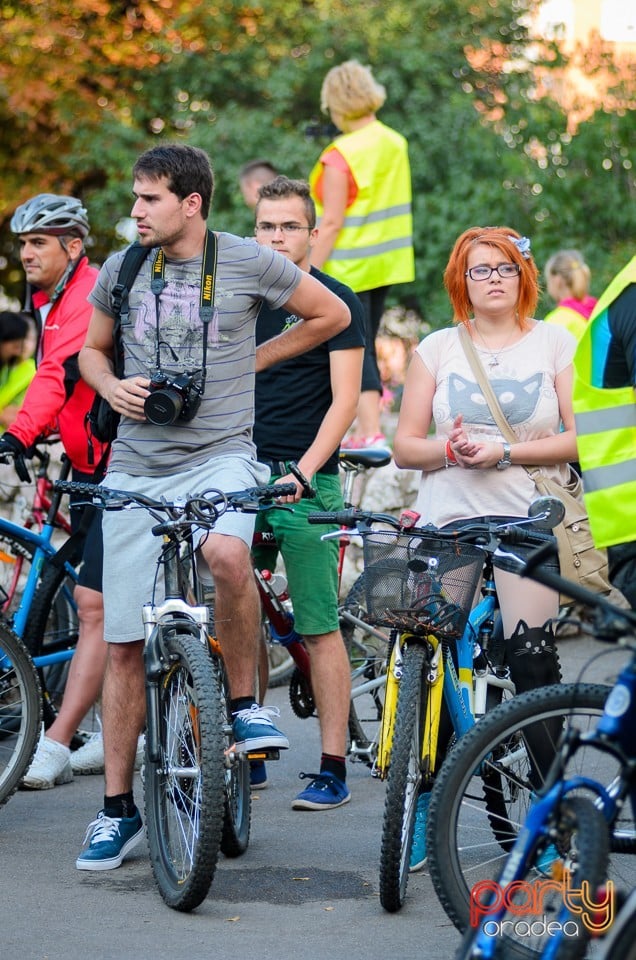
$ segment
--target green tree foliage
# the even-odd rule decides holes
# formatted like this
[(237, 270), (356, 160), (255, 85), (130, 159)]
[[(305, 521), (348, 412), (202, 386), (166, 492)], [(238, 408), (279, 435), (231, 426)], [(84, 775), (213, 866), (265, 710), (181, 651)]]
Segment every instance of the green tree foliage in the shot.
[(614, 94), (608, 107), (586, 117), (572, 134), (571, 116), (548, 95), (550, 77), (563, 63), (555, 47), (528, 42), (526, 23), (535, 0), (278, 0), (273, 4), (213, 0), (207, 5), (188, 0), (15, 0), (0, 0), (4, 42), (0, 51), (0, 155), (5, 173), (0, 184), (0, 253), (9, 261), (0, 282), (15, 295), (21, 288), (21, 275), (7, 221), (16, 204), (42, 190), (74, 192), (87, 203), (93, 228), (91, 255), (98, 262), (123, 242), (114, 227), (130, 210), (130, 168), (138, 152), (160, 140), (183, 140), (205, 148), (212, 157), (217, 179), (212, 221), (218, 228), (251, 235), (252, 215), (243, 204), (237, 181), (239, 167), (253, 157), (267, 157), (289, 176), (306, 177), (330, 138), (315, 131), (329, 119), (319, 112), (320, 85), (328, 68), (352, 56), (370, 64), (389, 95), (379, 117), (408, 137), (413, 177), (417, 277), (415, 283), (392, 290), (392, 301), (414, 306), (433, 327), (448, 321), (448, 306), (441, 282), (444, 265), (457, 234), (472, 224), (506, 223), (531, 236), (539, 265), (560, 246), (579, 246), (590, 261), (596, 290), (630, 257), (636, 217), (633, 159), (633, 76), (625, 81), (600, 43), (592, 68), (600, 74), (613, 73)]

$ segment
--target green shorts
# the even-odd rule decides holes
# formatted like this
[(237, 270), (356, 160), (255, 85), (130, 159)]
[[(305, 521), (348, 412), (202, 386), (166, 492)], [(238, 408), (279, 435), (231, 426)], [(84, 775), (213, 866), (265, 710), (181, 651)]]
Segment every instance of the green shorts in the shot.
[(282, 509), (273, 509), (257, 515), (256, 532), (271, 532), (275, 535), (277, 548), (257, 546), (252, 551), (259, 568), (274, 570), (278, 551), (282, 554), (295, 618), (295, 626), (300, 635), (311, 636), (332, 632), (338, 629), (338, 540), (321, 541), (321, 535), (338, 527), (326, 524), (310, 525), (306, 518), (312, 512), (338, 510), (344, 508), (339, 475), (316, 474), (312, 480), (318, 496), (313, 500), (303, 500), (293, 505), (293, 512)]

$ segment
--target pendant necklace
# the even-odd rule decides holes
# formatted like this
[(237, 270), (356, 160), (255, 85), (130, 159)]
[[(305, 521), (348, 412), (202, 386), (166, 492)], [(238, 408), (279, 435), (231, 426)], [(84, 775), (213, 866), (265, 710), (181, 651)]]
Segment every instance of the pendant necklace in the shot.
[(474, 321), (474, 327), (479, 336), (484, 348), (489, 355), (490, 359), (486, 362), (490, 370), (498, 367), (500, 362), (499, 358), (501, 354), (510, 343), (518, 329), (515, 327), (504, 343), (498, 349), (494, 351), (489, 348)]

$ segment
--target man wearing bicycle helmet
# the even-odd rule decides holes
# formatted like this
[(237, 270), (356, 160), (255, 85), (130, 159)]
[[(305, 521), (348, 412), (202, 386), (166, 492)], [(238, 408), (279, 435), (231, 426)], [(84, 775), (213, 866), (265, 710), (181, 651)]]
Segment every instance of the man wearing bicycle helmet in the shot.
[[(74, 479), (92, 479), (105, 451), (101, 444), (89, 449), (84, 423), (95, 393), (80, 377), (77, 356), (84, 341), (91, 312), (87, 299), (99, 272), (89, 264), (83, 245), (89, 229), (87, 212), (79, 200), (68, 196), (40, 193), (17, 208), (11, 220), (11, 231), (19, 237), (20, 257), (27, 279), (27, 309), (34, 314), (38, 328), (37, 369), (16, 419), (0, 439), (0, 454), (19, 459), (40, 436), (59, 432), (64, 450), (72, 462)], [(73, 767), (81, 757), (71, 754), (69, 747), (74, 732), (99, 695), (104, 672), (106, 647), (103, 641), (103, 607), (101, 589), (102, 546), (100, 518), (97, 514), (87, 533), (79, 582), (75, 594), (80, 625), (78, 644), (70, 668), (63, 702), (53, 726), (41, 737), (35, 757), (23, 781), (24, 788), (46, 789), (73, 779)], [(76, 531), (82, 519), (78, 510), (71, 511), (71, 524)]]

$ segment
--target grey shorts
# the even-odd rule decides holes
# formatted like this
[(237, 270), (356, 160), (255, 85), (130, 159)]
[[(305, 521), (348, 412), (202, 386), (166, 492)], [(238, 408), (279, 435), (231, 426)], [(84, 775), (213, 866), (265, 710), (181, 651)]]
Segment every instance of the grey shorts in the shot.
[[(143, 638), (141, 610), (144, 603), (151, 601), (158, 603), (164, 599), (163, 576), (157, 565), (162, 540), (152, 535), (151, 529), (156, 522), (145, 509), (135, 508), (118, 511), (104, 511), (102, 521), (104, 549), (103, 589), (105, 613), (105, 640), (111, 643), (132, 642)], [(151, 498), (186, 496), (214, 488), (229, 492), (268, 482), (269, 469), (253, 460), (238, 456), (216, 458), (185, 472), (158, 477), (138, 477), (115, 471), (109, 472), (103, 482), (104, 487), (140, 492)], [(229, 511), (219, 519), (214, 529), (215, 533), (241, 538), (250, 548), (256, 515)]]

